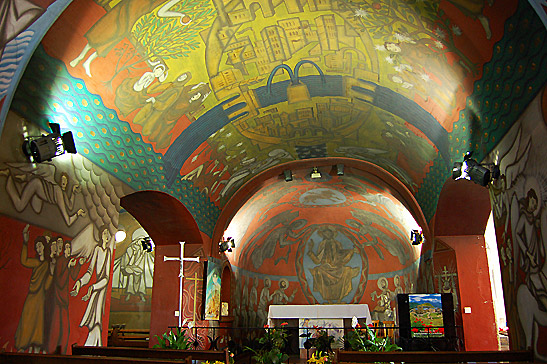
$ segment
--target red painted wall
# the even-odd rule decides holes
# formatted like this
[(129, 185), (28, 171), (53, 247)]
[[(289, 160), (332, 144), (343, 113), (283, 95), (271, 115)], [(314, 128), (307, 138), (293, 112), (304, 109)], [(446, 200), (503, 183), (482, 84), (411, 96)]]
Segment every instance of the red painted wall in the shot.
[[(151, 306), (150, 340), (149, 345), (151, 347), (158, 343), (156, 335), (160, 336), (171, 327), (178, 326), (178, 317), (175, 316), (175, 311), (179, 310), (179, 279), (180, 263), (177, 261), (164, 261), (164, 256), (171, 257), (180, 257), (180, 244), (176, 245), (161, 245), (156, 247), (155, 263), (154, 268), (154, 286), (152, 295)], [(203, 262), (184, 262), (184, 268), (185, 280), (183, 281), (184, 293), (183, 291), (182, 320), (186, 319), (191, 322), (193, 318), (193, 307), (194, 293), (197, 292), (197, 303), (196, 312), (197, 318), (196, 326), (206, 326), (208, 322), (200, 321), (203, 268)], [(185, 245), (185, 257), (189, 257), (201, 255), (202, 249), (197, 255), (196, 245)], [(203, 349), (205, 345), (203, 333), (198, 329), (198, 338), (201, 344), (199, 348)], [(192, 280), (196, 274), (200, 280), (196, 281)], [(194, 288), (197, 283), (197, 289)]]
[[(498, 350), (497, 330), (493, 305), (484, 236), (478, 235), (469, 235), (465, 236), (453, 236), (437, 237), (456, 251), (460, 298), (465, 345), (466, 351)], [(464, 307), (471, 307), (471, 313), (464, 313)]]

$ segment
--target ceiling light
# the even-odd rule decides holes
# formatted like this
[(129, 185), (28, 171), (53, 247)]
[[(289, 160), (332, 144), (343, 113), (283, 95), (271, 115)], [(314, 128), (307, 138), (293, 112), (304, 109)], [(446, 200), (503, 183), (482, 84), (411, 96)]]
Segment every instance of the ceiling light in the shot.
[(493, 179), (497, 179), (500, 173), (498, 166), (492, 163), (488, 164), (481, 164), (471, 158), (472, 152), (467, 152), (464, 158), (463, 162), (455, 162), (452, 171), (452, 178), (455, 180), (462, 179), (466, 179), (483, 186), (487, 186)]
[(321, 178), (321, 173), (319, 172), (317, 167), (313, 167), (311, 175), (311, 178), (314, 179)]
[(232, 249), (235, 248), (235, 242), (233, 238), (229, 237), (228, 238), (224, 240), (224, 239), (219, 242), (219, 252), (222, 253), (228, 251), (228, 252), (232, 252)]
[(153, 251), (155, 249), (155, 245), (151, 238), (149, 237), (144, 237), (141, 242), (142, 247), (144, 251), (149, 253)]
[(284, 177), (286, 182), (292, 181), (293, 177), (292, 179), (292, 174), (291, 170), (284, 170)]
[(72, 133), (71, 131), (61, 134), (59, 124), (51, 123), (49, 125), (52, 131), (52, 133), (38, 137), (27, 137), (23, 143), (22, 149), (26, 156), (31, 158), (32, 163), (39, 163), (44, 161), (48, 161), (57, 156), (64, 154), (65, 152), (72, 153), (77, 153)]
[(421, 231), (417, 230), (413, 230), (412, 229), (410, 238), (412, 245), (418, 245), (422, 243), (423, 241), (423, 235)]

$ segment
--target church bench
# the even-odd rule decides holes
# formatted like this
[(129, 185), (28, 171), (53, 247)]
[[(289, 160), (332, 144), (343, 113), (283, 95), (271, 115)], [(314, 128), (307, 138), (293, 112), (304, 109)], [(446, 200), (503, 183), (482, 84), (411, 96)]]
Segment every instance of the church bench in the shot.
[(457, 363), (480, 362), (534, 362), (534, 356), (532, 351), (408, 351), (374, 352), (348, 351), (341, 350), (337, 353), (339, 363), (371, 363), (375, 362), (414, 363)]
[(142, 358), (155, 359), (160, 359), (179, 360), (189, 358), (196, 360), (220, 361), (228, 363), (229, 355), (227, 350), (222, 351), (206, 350), (180, 350), (153, 348), (123, 347), (107, 347), (85, 346), (72, 346), (72, 355), (84, 355), (108, 357)]
[(50, 354), (37, 354), (14, 352), (0, 352), (0, 363), (7, 364), (170, 364), (177, 363), (192, 364), (192, 356), (185, 357), (184, 361), (171, 359), (130, 358), (109, 357), (99, 356), (64, 355)]
[(148, 348), (149, 344), (149, 330), (133, 329), (126, 329), (122, 327), (113, 327), (115, 328), (109, 329), (108, 346), (123, 347), (135, 347)]

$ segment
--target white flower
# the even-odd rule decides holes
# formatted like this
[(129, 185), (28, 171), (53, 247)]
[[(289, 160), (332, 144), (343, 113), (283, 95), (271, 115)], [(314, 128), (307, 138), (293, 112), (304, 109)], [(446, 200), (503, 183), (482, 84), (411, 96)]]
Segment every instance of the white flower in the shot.
[(441, 28), (437, 28), (436, 27), (435, 32), (439, 38), (445, 39), (446, 38), (446, 34), (445, 34), (444, 30), (440, 29)]
[(369, 15), (367, 11), (363, 9), (359, 9), (355, 10), (354, 16), (357, 17), (365, 18)]
[(394, 62), (392, 58), (388, 56), (388, 57), (385, 58), (385, 61), (390, 64), (393, 64)]
[(352, 319), (352, 327), (355, 328), (356, 328), (356, 327), (358, 324), (358, 320), (356, 316), (353, 316)]
[(443, 49), (444, 48), (444, 44), (441, 41), (437, 40), (435, 42), (435, 46), (440, 49)]
[(395, 39), (396, 39), (400, 42), (412, 43), (412, 44), (416, 43), (407, 35), (406, 35), (399, 33), (395, 33), (394, 35)]
[(375, 45), (375, 50), (380, 51), (386, 51), (386, 49), (384, 45)]
[(421, 73), (420, 76), (421, 79), (427, 82), (429, 82), (431, 80), (428, 74), (424, 73)]
[(460, 36), (462, 35), (462, 31), (461, 30), (457, 25), (453, 25), (452, 27), (452, 31), (456, 36)]

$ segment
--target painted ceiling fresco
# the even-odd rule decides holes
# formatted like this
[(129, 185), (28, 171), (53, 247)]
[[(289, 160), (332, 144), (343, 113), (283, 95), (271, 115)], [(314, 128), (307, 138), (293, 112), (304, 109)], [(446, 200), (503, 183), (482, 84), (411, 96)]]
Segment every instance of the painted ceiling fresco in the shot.
[(135, 189), (165, 191), (180, 200), (194, 216), (200, 229), (210, 236), (222, 208), (243, 184), (260, 172), (281, 163), (311, 158), (346, 157), (372, 162), (395, 176), (414, 194), (428, 219), (433, 216), (441, 187), (450, 175), (450, 165), (471, 149), (479, 160), (494, 146), (546, 81), (545, 28), (528, 2), (519, 1), (321, 0), (248, 1), (244, 0), (167, 0), (97, 1), (75, 0), (67, 6), (39, 44), (20, 82), (11, 105), (12, 110), (47, 130), (47, 121), (60, 123), (63, 130), (74, 131), (78, 152)]
[(411, 245), (408, 237), (409, 231), (420, 228), (411, 213), (400, 200), (394, 197), (390, 187), (382, 181), (371, 179), (371, 175), (360, 176), (346, 173), (342, 176), (328, 174), (323, 167), (320, 178), (311, 178), (306, 170), (293, 171), (293, 181), (278, 181), (261, 188), (244, 204), (231, 221), (224, 234), (237, 242), (234, 250), (226, 254), (232, 266), (238, 268), (239, 274), (264, 280), (277, 281), (282, 278), (287, 279), (290, 285), (297, 285), (301, 287), (293, 297), (292, 304), (334, 303), (356, 303), (365, 302), (377, 285), (369, 282), (400, 276), (413, 276), (412, 283), (416, 285), (416, 276), (422, 245)]

